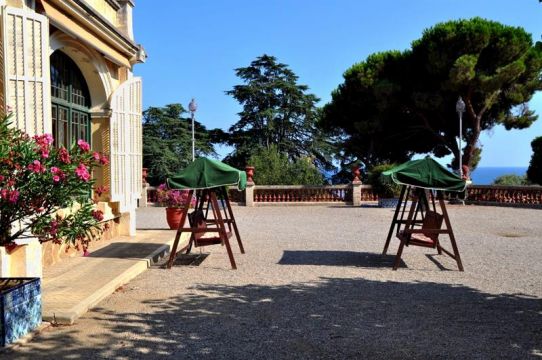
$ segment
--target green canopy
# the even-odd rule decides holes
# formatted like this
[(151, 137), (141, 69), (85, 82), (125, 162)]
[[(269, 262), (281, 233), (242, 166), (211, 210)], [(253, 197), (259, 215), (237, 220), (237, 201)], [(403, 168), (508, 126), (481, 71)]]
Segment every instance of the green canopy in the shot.
[(449, 171), (430, 157), (418, 160), (411, 160), (382, 173), (381, 175), (390, 176), (393, 181), (398, 184), (438, 190), (461, 192), (465, 190), (466, 182), (457, 175)]
[(237, 186), (238, 190), (244, 190), (247, 182), (246, 173), (230, 166), (219, 161), (203, 157), (197, 159), (188, 166), (180, 173), (173, 176), (167, 179), (168, 186), (173, 189), (205, 189), (226, 186)]

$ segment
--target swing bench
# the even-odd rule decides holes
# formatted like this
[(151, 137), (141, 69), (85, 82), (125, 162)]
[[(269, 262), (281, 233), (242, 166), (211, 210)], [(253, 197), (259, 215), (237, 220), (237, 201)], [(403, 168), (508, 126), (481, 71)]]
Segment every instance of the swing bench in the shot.
[[(443, 191), (464, 191), (466, 183), (456, 175), (448, 171), (431, 158), (427, 157), (425, 159), (410, 161), (383, 173), (384, 176), (390, 176), (392, 181), (402, 185), (401, 193), (388, 234), (382, 255), (387, 253), (391, 239), (395, 229), (395, 237), (401, 241), (394, 261), (393, 270), (397, 270), (405, 246), (418, 246), (436, 249), (439, 255), (443, 253), (455, 260), (460, 271), (464, 270), (451, 224), (443, 197)], [(448, 235), (452, 248), (452, 252), (442, 247), (440, 236)], [(410, 208), (405, 218), (407, 204), (410, 199)], [(440, 214), (437, 209), (436, 200), (438, 200)]]
[[(181, 173), (168, 179), (168, 187), (176, 189), (189, 189), (188, 199), (192, 199), (195, 195), (196, 201), (194, 211), (189, 214), (190, 201), (186, 203), (176, 234), (170, 257), (167, 263), (167, 268), (171, 268), (178, 253), (184, 252), (189, 253), (193, 247), (200, 247), (221, 244), (226, 247), (232, 270), (237, 268), (229, 240), (234, 234), (242, 254), (245, 253), (228, 195), (227, 186), (237, 186), (237, 190), (243, 190), (246, 186), (246, 177), (245, 173), (221, 162), (205, 158), (198, 158)], [(179, 242), (183, 233), (190, 233), (189, 244), (178, 251)], [(189, 226), (185, 227), (187, 218)]]

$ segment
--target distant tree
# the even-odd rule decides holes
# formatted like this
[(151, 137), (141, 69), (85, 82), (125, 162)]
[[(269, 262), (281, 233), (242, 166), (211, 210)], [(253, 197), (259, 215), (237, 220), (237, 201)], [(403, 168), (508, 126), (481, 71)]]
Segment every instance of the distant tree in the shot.
[[(170, 104), (163, 107), (149, 107), (143, 114), (143, 166), (148, 168), (148, 181), (154, 185), (165, 182), (166, 178), (184, 169), (192, 160), (191, 123), (191, 118), (181, 116), (187, 112), (181, 104)], [(218, 142), (221, 135), (221, 130), (217, 129), (209, 131), (199, 122), (195, 121), (195, 141), (196, 156), (216, 156), (213, 144)]]
[(528, 183), (527, 177), (524, 174), (523, 176), (514, 174), (506, 174), (498, 177), (493, 181), (493, 185), (517, 186), (527, 185)]
[(310, 155), (318, 165), (329, 165), (329, 159), (326, 155), (326, 150), (325, 142), (315, 125), (318, 114), (316, 104), (319, 100), (315, 95), (307, 93), (308, 87), (297, 83), (298, 77), (285, 64), (279, 63), (275, 57), (263, 54), (246, 67), (236, 69), (236, 75), (244, 82), (225, 93), (232, 96), (244, 107), (239, 114), (240, 118), (230, 129), (226, 141), (236, 149), (224, 160), (235, 166), (244, 167), (251, 155), (263, 148), (269, 149), (274, 145), (280, 154), (285, 154), (291, 160)]
[(452, 21), (439, 24), (425, 31), (421, 39), (414, 41), (411, 49), (403, 52), (388, 52), (371, 55), (363, 62), (353, 66), (344, 73), (345, 80), (332, 95), (332, 100), (325, 108), (322, 123), (324, 129), (333, 130), (346, 155), (373, 164), (384, 161), (401, 161), (415, 153), (432, 152), (435, 156), (440, 157), (453, 153), (455, 158), (452, 164), (457, 169), (459, 151), (457, 140), (459, 127), (455, 104), (460, 95), (467, 106), (463, 118), (463, 162), (472, 168), (480, 154), (479, 139), (481, 132), (502, 124), (507, 129), (522, 129), (530, 126), (537, 118), (527, 105), (534, 92), (542, 88), (540, 73), (542, 69), (542, 44), (533, 45), (531, 36), (522, 29), (478, 18), (467, 20)]
[(530, 182), (537, 184), (542, 185), (542, 136), (534, 139), (531, 143), (531, 145), (533, 152), (527, 172), (527, 177)]
[(285, 154), (281, 153), (277, 150), (275, 145), (271, 145), (269, 149), (263, 147), (250, 157), (249, 161), (250, 165), (255, 167), (255, 171), (254, 180), (256, 184), (263, 185), (322, 185), (324, 182), (324, 178), (309, 158), (298, 158), (292, 162)]

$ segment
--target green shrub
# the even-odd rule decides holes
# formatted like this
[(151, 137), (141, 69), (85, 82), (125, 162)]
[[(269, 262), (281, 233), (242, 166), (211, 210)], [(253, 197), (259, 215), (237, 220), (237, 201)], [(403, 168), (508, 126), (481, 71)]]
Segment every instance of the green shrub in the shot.
[(395, 184), (391, 179), (391, 177), (382, 175), (383, 172), (391, 169), (398, 165), (394, 164), (389, 164), (380, 164), (373, 167), (369, 172), (368, 178), (368, 182), (372, 187), (374, 192), (381, 198), (390, 198), (399, 197), (401, 189), (401, 185)]
[(506, 174), (496, 178), (493, 182), (493, 185), (514, 186), (518, 186), (527, 185), (528, 183), (527, 177), (524, 175), (522, 176), (514, 174)]
[(275, 146), (272, 146), (268, 149), (262, 148), (255, 154), (250, 157), (249, 164), (255, 168), (254, 177), (254, 183), (261, 185), (321, 185), (325, 182), (323, 176), (309, 158), (299, 158), (294, 161), (290, 161), (286, 155), (279, 152)]

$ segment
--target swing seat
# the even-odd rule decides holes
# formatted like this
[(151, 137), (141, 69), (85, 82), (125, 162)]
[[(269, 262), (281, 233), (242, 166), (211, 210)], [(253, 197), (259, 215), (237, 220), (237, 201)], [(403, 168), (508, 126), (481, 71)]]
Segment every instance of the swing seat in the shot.
[(405, 246), (413, 245), (431, 248), (436, 248), (438, 243), (438, 237), (440, 233), (447, 232), (446, 230), (441, 230), (444, 216), (434, 211), (427, 211), (423, 220), (421, 228), (417, 229), (409, 228), (399, 231), (396, 236), (401, 240), (405, 240)]
[[(203, 210), (196, 210), (188, 215), (189, 219), (190, 227), (198, 229), (194, 234), (195, 241), (193, 246), (198, 247), (221, 244), (223, 242), (220, 236), (205, 236), (206, 234), (217, 231), (212, 228), (208, 228), (207, 224), (215, 224), (217, 221), (206, 219)], [(225, 232), (228, 239), (232, 236), (231, 232)]]

